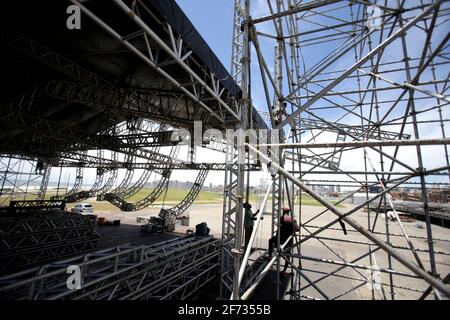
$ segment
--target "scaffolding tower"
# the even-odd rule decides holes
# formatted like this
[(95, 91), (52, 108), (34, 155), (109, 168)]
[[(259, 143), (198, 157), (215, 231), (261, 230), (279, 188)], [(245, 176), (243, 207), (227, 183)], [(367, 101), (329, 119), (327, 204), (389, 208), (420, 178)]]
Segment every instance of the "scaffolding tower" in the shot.
[[(433, 223), (437, 218), (444, 227), (450, 213), (430, 199), (431, 188), (450, 189), (449, 113), (449, 1), (439, 0), (375, 0), (234, 0), (231, 73), (224, 68), (174, 0), (42, 1), (27, 4), (15, 3), (0, 16), (2, 67), (9, 78), (0, 99), (0, 207), (26, 206), (33, 201), (76, 202), (92, 197), (108, 201), (123, 211), (138, 211), (154, 203), (167, 187), (173, 170), (196, 170), (199, 178), (184, 199), (166, 212), (178, 217), (195, 201), (209, 172), (225, 171), (221, 240), (192, 238), (148, 247), (125, 245), (84, 256), (80, 254), (93, 248), (78, 240), (94, 226), (75, 226), (83, 231), (64, 235), (83, 245), (69, 261), (81, 261), (90, 271), (85, 290), (78, 296), (61, 287), (64, 271), (60, 264), (46, 259), (43, 271), (37, 267), (22, 274), (28, 278), (19, 282), (14, 274), (1, 277), (0, 295), (12, 298), (113, 298), (148, 299), (183, 298), (219, 276), (221, 299), (253, 299), (266, 290), (272, 299), (444, 299), (450, 296), (449, 240), (436, 235)], [(248, 245), (244, 245), (244, 203), (250, 202), (250, 184), (256, 172), (267, 174), (268, 182)], [(38, 17), (65, 12), (68, 4), (78, 6), (87, 27), (74, 33), (61, 24), (39, 23)], [(267, 214), (275, 250), (273, 254), (254, 246), (262, 216)], [(287, 239), (280, 237), (282, 210), (287, 206), (300, 228)], [(224, 154), (226, 163), (196, 162), (196, 150), (201, 146)], [(401, 188), (414, 188), (418, 194), (414, 207), (396, 200), (393, 193)], [(404, 224), (401, 215), (408, 210), (425, 222), (419, 236), (410, 232), (416, 226)], [(217, 134), (197, 141), (186, 139), (194, 135), (197, 121)], [(129, 198), (142, 190), (154, 173), (157, 177), (156, 187), (133, 203)], [(227, 129), (247, 134), (248, 141), (222, 135)], [(91, 279), (101, 276), (96, 263), (109, 272), (102, 284)], [(130, 268), (136, 268), (131, 287), (123, 275)], [(40, 279), (59, 290), (54, 291), (35, 286)], [(86, 189), (88, 171), (95, 172), (95, 183)], [(44, 214), (35, 231), (53, 222)], [(51, 173), (58, 178), (56, 190), (48, 187)], [(312, 200), (321, 205), (314, 210), (304, 205)], [(146, 278), (147, 272), (164, 275), (160, 279)], [(63, 248), (56, 240), (51, 252)], [(61, 238), (57, 229), (48, 233)], [(96, 240), (88, 234), (89, 245)], [(180, 156), (183, 145), (189, 150)], [(30, 226), (26, 219), (20, 225)]]
[[(353, 294), (370, 299), (434, 298), (443, 299), (450, 294), (448, 260), (448, 251), (438, 249), (446, 240), (433, 236), (429, 192), (435, 182), (448, 190), (450, 174), (448, 151), (449, 104), (449, 4), (444, 1), (310, 1), (276, 0), (258, 1), (246, 0), (235, 4), (235, 10), (248, 13), (240, 22), (243, 33), (243, 50), (233, 45), (233, 68), (241, 71), (244, 96), (250, 96), (262, 115), (270, 122), (271, 130), (280, 130), (281, 141), (246, 145), (252, 157), (276, 169), (269, 192), (272, 199), (272, 235), (277, 236), (282, 206), (289, 206), (301, 229), (282, 244), (278, 235), (275, 253), (249, 284), (243, 278), (244, 271), (252, 268), (250, 246), (236, 253), (240, 272), (233, 274), (233, 299), (251, 299), (260, 290), (274, 290), (276, 299), (329, 299), (350, 298)], [(394, 189), (407, 186), (414, 187), (420, 194), (417, 203), (426, 223), (423, 236), (412, 236), (400, 217), (401, 206), (391, 195)], [(319, 186), (345, 186), (345, 196), (333, 202), (318, 188), (311, 187), (311, 181), (318, 181)], [(313, 213), (300, 205), (311, 197), (325, 208)], [(263, 148), (279, 148), (280, 159), (275, 165)], [(357, 194), (363, 194), (363, 200), (350, 206), (339, 205)], [(259, 222), (255, 222), (251, 243), (258, 231)], [(279, 274), (284, 263), (288, 263), (288, 272)], [(346, 252), (336, 249), (336, 244), (346, 245)], [(260, 209), (268, 208), (267, 196)], [(271, 278), (271, 289), (263, 284)], [(236, 234), (241, 221), (236, 217)], [(235, 61), (242, 61), (241, 67), (234, 67)], [(246, 68), (250, 60), (254, 67)]]

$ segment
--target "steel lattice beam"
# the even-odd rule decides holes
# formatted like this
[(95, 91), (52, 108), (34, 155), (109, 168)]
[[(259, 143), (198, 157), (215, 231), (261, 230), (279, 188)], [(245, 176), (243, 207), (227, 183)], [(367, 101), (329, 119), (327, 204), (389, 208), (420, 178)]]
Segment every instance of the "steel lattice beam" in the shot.
[[(135, 246), (125, 245), (100, 251), (84, 256), (80, 256), (65, 260), (63, 263), (49, 264), (44, 269), (48, 271), (43, 273), (36, 269), (31, 269), (21, 274), (0, 277), (0, 297), (10, 299), (51, 299), (115, 299), (166, 299), (184, 292), (183, 296), (189, 296), (205, 284), (197, 282), (193, 283), (187, 279), (194, 279), (210, 281), (214, 278), (218, 265), (219, 241), (213, 238), (185, 237), (147, 246)], [(64, 285), (67, 277), (66, 268), (67, 264), (76, 265), (83, 269), (81, 290), (70, 290)], [(35, 286), (37, 281), (45, 283), (45, 286)], [(193, 292), (186, 292), (184, 288), (190, 288)]]

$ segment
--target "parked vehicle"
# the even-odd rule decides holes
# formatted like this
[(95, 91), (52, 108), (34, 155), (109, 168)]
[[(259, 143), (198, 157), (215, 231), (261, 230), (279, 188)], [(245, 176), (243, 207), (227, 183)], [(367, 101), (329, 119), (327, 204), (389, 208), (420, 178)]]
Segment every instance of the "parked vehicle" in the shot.
[(71, 210), (72, 213), (87, 214), (93, 214), (93, 207), (91, 204), (87, 203), (78, 203), (80, 204), (76, 204)]

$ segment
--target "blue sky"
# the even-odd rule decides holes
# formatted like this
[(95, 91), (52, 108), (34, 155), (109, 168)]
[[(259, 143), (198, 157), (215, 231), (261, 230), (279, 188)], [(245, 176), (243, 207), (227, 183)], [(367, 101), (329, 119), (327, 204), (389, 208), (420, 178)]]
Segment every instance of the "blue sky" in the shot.
[(177, 0), (178, 5), (182, 8), (185, 13), (214, 52), (228, 71), (230, 71), (231, 61), (232, 28), (233, 22), (233, 8), (234, 10), (233, 0)]

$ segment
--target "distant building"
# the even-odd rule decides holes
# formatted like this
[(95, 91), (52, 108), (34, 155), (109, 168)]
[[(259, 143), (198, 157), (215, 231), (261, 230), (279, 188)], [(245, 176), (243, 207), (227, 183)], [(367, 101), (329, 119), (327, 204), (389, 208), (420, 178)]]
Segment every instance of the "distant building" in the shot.
[(351, 203), (357, 205), (361, 204), (372, 198), (376, 196), (378, 194), (370, 193), (367, 196), (366, 193), (356, 193), (352, 195), (351, 199)]

